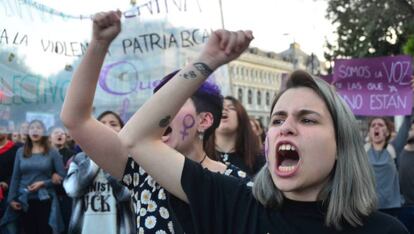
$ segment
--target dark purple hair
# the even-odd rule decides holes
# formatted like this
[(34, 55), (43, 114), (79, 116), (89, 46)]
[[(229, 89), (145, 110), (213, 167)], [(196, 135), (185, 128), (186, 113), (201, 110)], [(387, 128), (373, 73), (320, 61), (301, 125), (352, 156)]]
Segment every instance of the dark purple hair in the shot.
[[(215, 84), (211, 82), (206, 81), (196, 90), (190, 98), (193, 102), (197, 113), (206, 112), (210, 112), (213, 116), (213, 124), (205, 131), (204, 135), (203, 146), (205, 144), (214, 131), (219, 125), (221, 120), (223, 105), (223, 97), (221, 94), (220, 88)], [(177, 70), (165, 76), (155, 88), (154, 87), (153, 93), (155, 93), (177, 74), (181, 70)]]

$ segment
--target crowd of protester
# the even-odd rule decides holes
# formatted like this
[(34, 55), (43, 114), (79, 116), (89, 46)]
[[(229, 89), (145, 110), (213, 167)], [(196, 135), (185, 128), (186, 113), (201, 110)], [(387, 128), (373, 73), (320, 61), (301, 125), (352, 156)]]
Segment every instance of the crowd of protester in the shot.
[[(229, 32), (224, 30), (214, 32), (198, 60), (179, 71), (167, 75), (155, 89), (153, 95), (126, 125), (117, 113), (108, 110), (96, 117), (92, 116), (92, 104), (100, 70), (110, 44), (120, 31), (120, 12), (99, 13), (94, 17), (93, 37), (88, 50), (74, 75), (62, 108), (61, 119), (65, 126), (55, 126), (49, 129), (39, 120), (21, 124), (18, 131), (9, 131), (8, 120), (0, 120), (0, 234), (93, 233), (274, 233), (414, 233), (414, 115), (406, 116), (393, 138), (393, 127), (388, 118), (374, 117), (370, 120), (365, 145), (358, 133), (354, 117), (328, 84), (300, 70), (292, 74), (285, 90), (276, 97), (271, 110), (271, 122), (266, 129), (260, 120), (249, 117), (243, 105), (233, 96), (222, 97), (218, 86), (202, 81), (218, 67), (238, 57), (253, 39), (250, 31)], [(292, 185), (288, 179), (300, 166), (306, 175)], [(302, 133), (300, 145), (290, 140)]]

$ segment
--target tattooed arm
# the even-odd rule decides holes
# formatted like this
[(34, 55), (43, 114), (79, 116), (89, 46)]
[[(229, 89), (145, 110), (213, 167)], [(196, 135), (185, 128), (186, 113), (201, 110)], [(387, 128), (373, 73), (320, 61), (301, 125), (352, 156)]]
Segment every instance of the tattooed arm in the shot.
[(121, 12), (112, 11), (95, 15), (93, 22), (93, 35), (87, 51), (81, 63), (77, 69), (73, 77), (70, 85), (62, 108), (61, 117), (62, 121), (75, 140), (81, 147), (84, 152), (90, 157), (101, 167), (113, 175), (114, 177), (121, 178), (127, 161), (128, 154), (125, 147), (123, 147), (116, 133), (92, 117), (92, 106), (100, 71), (106, 54), (111, 42), (119, 33), (121, 29), (120, 20)]
[(183, 200), (187, 200), (180, 183), (181, 175), (184, 163), (184, 158), (180, 153), (166, 145), (161, 141), (161, 137), (166, 127), (184, 103), (214, 70), (220, 66), (238, 57), (248, 46), (253, 37), (250, 31), (245, 31), (231, 32), (223, 30), (213, 32), (199, 58), (178, 73), (146, 102), (134, 115), (119, 134), (122, 142), (126, 145), (134, 160), (144, 168), (154, 179), (171, 193)]

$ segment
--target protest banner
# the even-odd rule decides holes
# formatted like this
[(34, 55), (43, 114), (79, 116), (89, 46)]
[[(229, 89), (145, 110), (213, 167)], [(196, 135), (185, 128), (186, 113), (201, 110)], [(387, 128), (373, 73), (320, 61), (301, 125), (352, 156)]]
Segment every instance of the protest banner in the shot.
[(413, 94), (411, 86), (412, 64), (412, 60), (410, 56), (391, 56), (389, 57), (383, 57), (356, 59), (339, 59), (335, 61), (333, 79), (333, 83), (340, 95), (350, 107), (355, 115), (368, 116), (383, 116), (406, 115), (411, 114)]
[[(53, 2), (26, 0), (4, 0), (0, 10), (0, 19), (3, 23), (0, 28), (0, 118), (9, 120), (12, 129), (23, 123), (38, 117), (47, 122), (47, 126), (60, 124), (59, 115), (67, 89), (75, 70), (87, 49), (91, 34), (92, 26), (91, 18), (95, 12), (106, 10), (98, 7), (93, 10), (86, 10), (86, 1), (70, 11), (63, 6), (76, 3), (68, 0)], [(196, 56), (212, 32), (222, 26), (219, 1), (199, 0), (145, 0), (132, 6), (128, 4), (122, 8), (122, 31), (110, 46), (99, 79), (94, 102), (94, 114), (97, 115), (105, 110), (112, 110), (119, 113), (125, 121), (139, 108), (152, 93), (152, 90), (165, 75), (182, 67)], [(230, 91), (227, 67), (225, 66), (213, 74), (209, 80), (218, 84), (225, 95)], [(115, 3), (113, 10), (122, 5)], [(82, 12), (73, 12), (75, 8)]]

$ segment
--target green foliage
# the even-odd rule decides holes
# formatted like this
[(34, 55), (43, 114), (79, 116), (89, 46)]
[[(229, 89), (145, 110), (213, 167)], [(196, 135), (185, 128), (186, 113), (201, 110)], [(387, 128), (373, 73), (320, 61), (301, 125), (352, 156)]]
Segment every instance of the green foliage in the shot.
[(403, 49), (404, 54), (406, 54), (410, 55), (414, 57), (414, 35), (411, 35), (404, 46)]
[(328, 0), (328, 5), (327, 16), (337, 28), (336, 33), (338, 37), (336, 44), (327, 44), (327, 51), (324, 57), (329, 61), (341, 57), (350, 57), (357, 58), (362, 57), (383, 56), (400, 54), (404, 45), (408, 39), (408, 35), (414, 34), (414, 0)]

